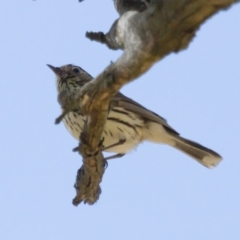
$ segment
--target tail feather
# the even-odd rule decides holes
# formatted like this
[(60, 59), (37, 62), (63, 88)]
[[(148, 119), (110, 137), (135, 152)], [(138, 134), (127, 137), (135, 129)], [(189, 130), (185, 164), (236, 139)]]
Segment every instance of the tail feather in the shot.
[(144, 139), (148, 140), (152, 142), (165, 144), (173, 147), (177, 149), (191, 157), (199, 162), (199, 163), (208, 168), (212, 168), (216, 166), (222, 159), (222, 157), (217, 153), (212, 150), (205, 147), (193, 141), (186, 139), (182, 137), (174, 130), (165, 125), (160, 124), (153, 122), (148, 122), (147, 124), (147, 128), (143, 129), (143, 133)]
[(222, 157), (217, 153), (212, 150), (205, 147), (197, 143), (187, 139), (183, 138), (179, 136), (175, 135), (174, 138), (174, 142), (172, 146), (186, 154), (198, 161), (198, 162), (206, 167), (211, 168), (215, 167), (222, 159)]

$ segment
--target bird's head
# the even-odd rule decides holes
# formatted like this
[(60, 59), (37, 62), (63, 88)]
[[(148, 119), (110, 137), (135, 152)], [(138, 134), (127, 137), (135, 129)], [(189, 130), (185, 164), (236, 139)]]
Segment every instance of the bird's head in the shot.
[(55, 67), (49, 64), (46, 65), (55, 73), (55, 74), (57, 78), (56, 85), (57, 83), (57, 88), (58, 92), (60, 92), (64, 90), (70, 90), (75, 89), (81, 87), (86, 83), (93, 79), (94, 78), (90, 75), (84, 70), (81, 67), (70, 64), (61, 66), (62, 67)]

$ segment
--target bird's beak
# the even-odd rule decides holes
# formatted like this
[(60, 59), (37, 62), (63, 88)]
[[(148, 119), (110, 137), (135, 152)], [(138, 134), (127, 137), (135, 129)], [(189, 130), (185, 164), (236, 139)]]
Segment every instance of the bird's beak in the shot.
[(48, 67), (58, 76), (60, 76), (62, 71), (61, 70), (60, 68), (52, 66), (53, 65), (47, 64)]

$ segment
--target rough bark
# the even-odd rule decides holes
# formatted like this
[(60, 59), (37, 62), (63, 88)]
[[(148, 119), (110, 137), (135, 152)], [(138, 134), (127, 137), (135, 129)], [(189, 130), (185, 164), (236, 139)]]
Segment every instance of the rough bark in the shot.
[(92, 81), (84, 86), (79, 92), (72, 92), (71, 94), (63, 93), (59, 96), (59, 102), (65, 111), (70, 111), (77, 106), (81, 108), (87, 116), (87, 119), (81, 139), (79, 151), (83, 158), (83, 165), (79, 171), (75, 185), (77, 192), (77, 197), (73, 200), (75, 205), (83, 201), (90, 204), (96, 202), (101, 191), (99, 185), (102, 179), (105, 167), (103, 156), (101, 152), (101, 137), (108, 113), (109, 101), (112, 96), (116, 94), (123, 85), (132, 81), (148, 70), (152, 65), (172, 52), (178, 52), (186, 48), (189, 44), (202, 23), (211, 16), (223, 9), (227, 8), (237, 1), (235, 0), (163, 0), (147, 1), (147, 8), (142, 11), (126, 11), (126, 3), (123, 11), (120, 5), (130, 1), (128, 0), (115, 0), (115, 7), (119, 3), (117, 10), (121, 16), (113, 25), (107, 34), (98, 33), (101, 37), (100, 41), (97, 37), (90, 39), (106, 43), (110, 48), (117, 49), (124, 49), (123, 53), (118, 60), (110, 65)]

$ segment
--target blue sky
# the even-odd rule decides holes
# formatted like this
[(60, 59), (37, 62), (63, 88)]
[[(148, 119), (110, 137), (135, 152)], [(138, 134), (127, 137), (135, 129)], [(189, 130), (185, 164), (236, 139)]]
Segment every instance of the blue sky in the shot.
[(47, 63), (56, 66), (72, 63), (80, 66), (94, 76), (101, 72), (110, 62), (116, 60), (122, 51), (111, 51), (103, 45), (90, 41), (84, 37), (85, 31), (108, 31), (112, 23), (117, 17), (112, 1), (86, 0), (80, 4), (77, 0), (53, 0), (2, 1), (0, 11), (0, 60), (1, 70), (0, 107), (1, 111), (0, 126), (1, 149), (0, 174), (1, 191), (0, 220), (0, 239), (12, 240), (73, 239), (93, 240), (97, 239), (114, 240), (130, 239), (173, 240), (179, 239), (190, 240), (214, 240), (240, 240), (240, 190), (239, 185), (240, 157), (240, 94), (240, 43), (240, 32), (238, 27), (240, 20), (240, 8), (239, 4), (213, 17), (204, 24), (187, 50), (178, 54), (172, 54), (158, 63), (138, 80), (124, 87), (122, 92), (167, 119), (170, 125), (184, 136), (200, 143), (220, 153), (224, 159), (218, 167), (213, 170), (206, 169), (193, 160), (170, 147), (147, 143), (142, 144), (135, 150), (124, 157), (110, 162), (101, 185), (103, 191), (100, 199), (94, 206), (80, 205), (76, 208), (70, 203), (75, 194), (73, 186), (77, 169), (81, 166), (81, 158), (70, 150), (78, 144), (62, 125), (54, 126), (54, 121), (61, 111), (56, 99), (55, 76), (46, 66)]

